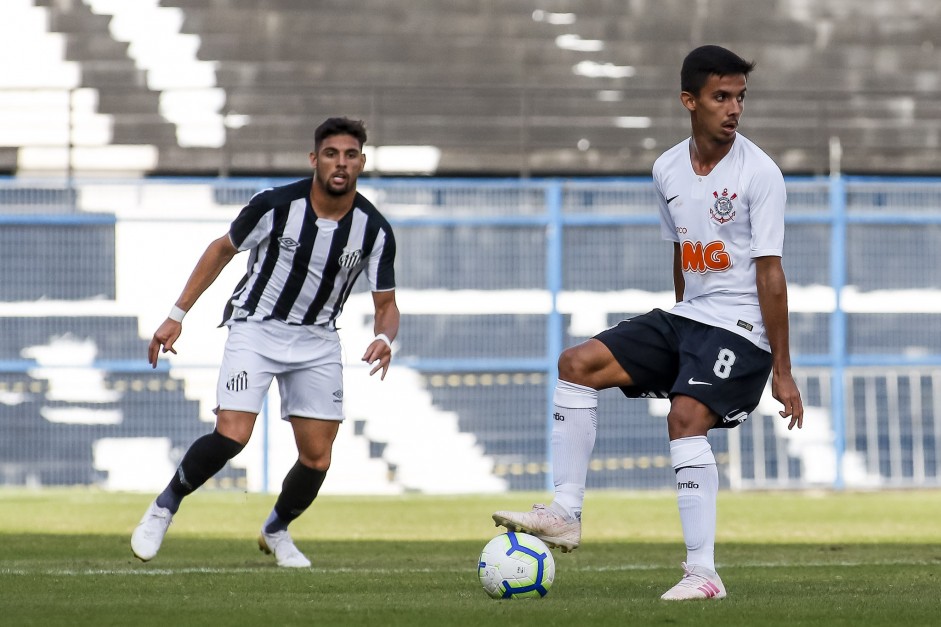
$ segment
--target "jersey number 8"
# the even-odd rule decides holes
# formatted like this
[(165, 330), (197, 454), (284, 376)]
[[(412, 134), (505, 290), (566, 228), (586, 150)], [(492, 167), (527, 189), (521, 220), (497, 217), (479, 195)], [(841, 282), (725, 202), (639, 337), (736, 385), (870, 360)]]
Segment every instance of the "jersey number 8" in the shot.
[(722, 379), (726, 379), (730, 376), (732, 366), (736, 359), (735, 353), (728, 349), (722, 348), (718, 353), (717, 359), (712, 370), (716, 376)]

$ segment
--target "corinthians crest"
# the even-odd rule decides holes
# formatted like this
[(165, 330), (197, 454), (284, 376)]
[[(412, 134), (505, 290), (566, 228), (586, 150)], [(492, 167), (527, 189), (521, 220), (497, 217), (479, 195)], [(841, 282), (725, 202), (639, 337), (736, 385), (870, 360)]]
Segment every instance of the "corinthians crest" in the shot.
[(716, 200), (713, 206), (710, 210), (710, 214), (713, 220), (721, 224), (731, 221), (735, 216), (735, 211), (732, 202), (738, 195), (733, 192), (730, 197), (726, 187), (720, 196), (718, 192), (714, 190), (713, 194)]

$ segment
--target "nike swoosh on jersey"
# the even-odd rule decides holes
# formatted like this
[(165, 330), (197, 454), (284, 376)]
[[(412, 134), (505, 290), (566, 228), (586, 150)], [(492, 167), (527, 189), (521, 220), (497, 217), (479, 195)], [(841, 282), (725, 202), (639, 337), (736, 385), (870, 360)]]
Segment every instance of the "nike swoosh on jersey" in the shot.
[(666, 200), (667, 204), (669, 204), (678, 197), (678, 195), (674, 195)]
[(690, 385), (713, 385), (710, 382), (698, 381), (693, 378), (689, 378), (688, 383)]

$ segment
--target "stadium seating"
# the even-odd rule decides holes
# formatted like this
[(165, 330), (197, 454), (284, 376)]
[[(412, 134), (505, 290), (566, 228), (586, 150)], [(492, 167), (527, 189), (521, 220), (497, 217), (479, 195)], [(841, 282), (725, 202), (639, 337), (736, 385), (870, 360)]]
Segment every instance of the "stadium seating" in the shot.
[(99, 91), (99, 113), (113, 117), (114, 144), (151, 144), (159, 150), (156, 172), (270, 174), (304, 172), (313, 126), (325, 116), (341, 113), (367, 119), (375, 146), (428, 145), (441, 149), (438, 174), (500, 175), (646, 173), (656, 156), (687, 133), (685, 117), (676, 99), (679, 62), (691, 46), (704, 41), (728, 45), (759, 62), (743, 131), (767, 149), (789, 173), (826, 173), (830, 165), (830, 137), (841, 139), (843, 171), (925, 173), (941, 167), (941, 105), (937, 104), (939, 49), (933, 40), (941, 25), (941, 12), (932, 1), (834, 0), (780, 2), (772, 9), (723, 0), (691, 5), (685, 0), (509, 2), (467, 3), (426, 1), (401, 5), (372, 1), (359, 3), (243, 0), (164, 0), (160, 6), (182, 11), (181, 33), (199, 36), (198, 59), (213, 64), (217, 88), (224, 92), (225, 146), (221, 149), (180, 145), (179, 130), (162, 114), (159, 90), (148, 86), (149, 75), (129, 58), (129, 44), (113, 40), (107, 14), (96, 14), (82, 1), (34, 0), (49, 11), (49, 29), (66, 37), (66, 59), (81, 67), (81, 85)]
[[(96, 94), (84, 107), (109, 119), (110, 143), (155, 147), (154, 173), (290, 175), (306, 172), (313, 125), (337, 112), (367, 119), (374, 146), (431, 145), (441, 149), (438, 175), (642, 174), (663, 149), (684, 136), (689, 127), (676, 98), (679, 60), (694, 43), (716, 40), (759, 62), (742, 131), (768, 149), (788, 173), (826, 173), (831, 135), (841, 139), (845, 171), (921, 174), (941, 169), (941, 107), (933, 97), (941, 86), (934, 33), (941, 32), (941, 8), (927, 0), (788, 0), (760, 13), (738, 1), (638, 0), (578, 0), (408, 3), (287, 0), (162, 0), (161, 6), (182, 11), (182, 33), (200, 37), (199, 60), (214, 64), (215, 85), (225, 93), (226, 143), (220, 147), (182, 145), (180, 128), (166, 116), (164, 93), (131, 58), (131, 44), (115, 39), (112, 19), (81, 0), (32, 0), (64, 42), (62, 63), (79, 69), (77, 86)], [(182, 199), (174, 181), (127, 194), (52, 185), (0, 190), (2, 265), (19, 279), (0, 286), (1, 303), (82, 303), (82, 310), (0, 314), (0, 361), (13, 363), (0, 373), (0, 422), (4, 429), (0, 483), (78, 482), (118, 485), (122, 444), (160, 438), (169, 458), (206, 429), (210, 393), (196, 391), (191, 372), (140, 372), (144, 345), (137, 318), (117, 309), (116, 232), (106, 218), (80, 225), (71, 219), (93, 210), (173, 217), (190, 212), (212, 221), (231, 214), (256, 189), (205, 186)], [(435, 437), (453, 437), (475, 469), (488, 473), (478, 454), (488, 455), (512, 488), (540, 489), (545, 483), (544, 434), (545, 381), (527, 373), (457, 372), (442, 378), (432, 369), (409, 381), (411, 396), (387, 402), (421, 405), (421, 419)], [(398, 230), (400, 283), (432, 300), (460, 277), (462, 290), (544, 289), (543, 227), (413, 226)], [(545, 314), (511, 311), (483, 314), (413, 308), (404, 311), (397, 360), (543, 359), (546, 351)], [(589, 292), (630, 289), (669, 294), (668, 259), (635, 242), (656, 240), (656, 225), (567, 226), (563, 244), (565, 289)], [(938, 266), (935, 226), (895, 224), (881, 228), (849, 227), (847, 282), (857, 290), (936, 288), (936, 278), (920, 269)], [(348, 468), (360, 467), (340, 489), (353, 491), (380, 478), (389, 491), (439, 489), (444, 475), (426, 472), (441, 462), (406, 447), (396, 425), (373, 418), (367, 405), (352, 407), (355, 432), (342, 436), (356, 455), (339, 455)], [(593, 485), (667, 484), (672, 471), (662, 457), (663, 433), (656, 407), (625, 401), (614, 391), (605, 398), (604, 420), (645, 425), (625, 442), (624, 429), (602, 429), (595, 451), (605, 465), (592, 476)], [(487, 199), (444, 185), (374, 190), (391, 216), (529, 214), (543, 211), (542, 191), (499, 188)], [(856, 313), (846, 316), (848, 348), (852, 354), (941, 352), (941, 330), (933, 313)], [(55, 399), (56, 380), (24, 354), (59, 337), (93, 344), (96, 361), (88, 365), (102, 399)], [(811, 221), (791, 226), (787, 242), (788, 278), (795, 292), (829, 284), (829, 229)], [(794, 354), (822, 354), (832, 331), (828, 315), (795, 310), (790, 318)], [(566, 188), (579, 213), (649, 210), (650, 192), (608, 198), (594, 181), (590, 189)], [(566, 346), (631, 313), (606, 307), (586, 325), (565, 314)], [(789, 191), (789, 206), (800, 215), (823, 210), (827, 193), (800, 187)], [(907, 210), (914, 192), (904, 189), (893, 198), (874, 195), (872, 210)], [(52, 425), (69, 435), (47, 452), (35, 445)], [(15, 171), (18, 146), (0, 146), (0, 169)], [(244, 484), (248, 473), (236, 465), (219, 479)], [(769, 464), (794, 464), (780, 451), (768, 451)], [(30, 446), (15, 446), (26, 425), (32, 428)], [(819, 390), (807, 402), (827, 406)], [(721, 434), (714, 443), (718, 455), (726, 449)], [(933, 206), (928, 194), (913, 205)], [(863, 391), (847, 395), (862, 404)], [(84, 316), (89, 301), (98, 309)]]
[[(162, 371), (151, 373), (106, 370), (108, 364), (141, 357), (146, 349), (133, 318), (108, 316), (31, 317), (0, 317), (0, 360), (10, 364), (25, 358), (35, 362), (27, 371), (0, 371), (0, 422), (4, 436), (0, 440), (0, 457), (3, 461), (1, 483), (19, 485), (104, 484), (117, 478), (104, 471), (133, 476), (148, 472), (139, 460), (129, 459), (121, 467), (97, 468), (94, 444), (105, 438), (130, 445), (142, 438), (161, 438), (175, 457), (194, 439), (209, 429), (197, 419), (197, 403), (184, 397), (182, 385)], [(229, 468), (218, 479), (236, 480), (245, 473)], [(166, 471), (160, 481), (166, 482)]]

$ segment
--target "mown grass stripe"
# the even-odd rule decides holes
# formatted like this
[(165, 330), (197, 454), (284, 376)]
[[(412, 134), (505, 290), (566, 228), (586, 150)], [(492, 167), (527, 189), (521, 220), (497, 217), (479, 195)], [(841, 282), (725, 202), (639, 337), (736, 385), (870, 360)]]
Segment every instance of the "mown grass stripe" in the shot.
[[(140, 576), (145, 577), (196, 574), (230, 575), (239, 574), (261, 574), (294, 575), (299, 573), (320, 574), (342, 574), (357, 573), (373, 575), (391, 575), (441, 573), (466, 573), (468, 568), (327, 568), (291, 569), (261, 566), (257, 568), (188, 567), (178, 568), (72, 569), (56, 569), (0, 568), (0, 576)], [(717, 563), (720, 570), (732, 570), (740, 568), (810, 568), (902, 566), (923, 566), (938, 565), (938, 560), (877, 560), (871, 561), (793, 562), (754, 562), (729, 564)], [(625, 564), (604, 566), (565, 566), (565, 572), (598, 572), (648, 571), (670, 569), (674, 567), (660, 564)]]

